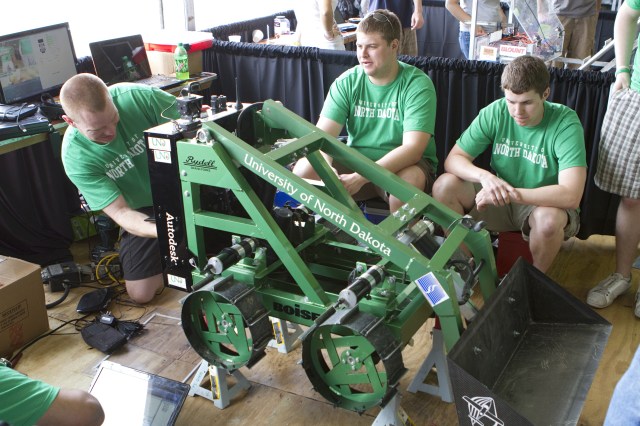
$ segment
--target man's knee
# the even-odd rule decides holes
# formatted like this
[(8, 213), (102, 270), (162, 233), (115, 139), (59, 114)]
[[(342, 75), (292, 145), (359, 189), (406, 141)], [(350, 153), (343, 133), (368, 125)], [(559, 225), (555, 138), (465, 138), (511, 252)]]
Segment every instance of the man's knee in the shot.
[(161, 290), (164, 285), (162, 273), (151, 277), (137, 280), (126, 280), (126, 286), (127, 292), (130, 298), (135, 302), (141, 304), (145, 304), (151, 301), (159, 290)]
[(423, 191), (428, 192), (430, 189), (432, 182), (429, 182), (429, 178), (421, 168), (417, 166), (412, 166), (404, 169), (398, 172), (397, 174), (401, 179), (415, 187)]
[(437, 178), (433, 185), (433, 197), (437, 199), (438, 201), (442, 201), (457, 197), (465, 182), (456, 176), (450, 173), (444, 173)]
[(620, 206), (627, 209), (639, 209), (640, 207), (640, 199), (634, 198), (621, 197), (620, 200)]
[(565, 210), (551, 207), (537, 207), (532, 211), (529, 222), (531, 229), (531, 234), (539, 236), (543, 238), (553, 238), (559, 235), (564, 236), (564, 229), (568, 223), (569, 219)]

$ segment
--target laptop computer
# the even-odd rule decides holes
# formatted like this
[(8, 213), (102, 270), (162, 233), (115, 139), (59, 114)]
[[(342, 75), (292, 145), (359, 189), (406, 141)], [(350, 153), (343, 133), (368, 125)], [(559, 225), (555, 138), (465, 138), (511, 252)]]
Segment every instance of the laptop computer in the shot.
[(343, 16), (338, 7), (336, 7), (334, 11), (334, 20), (336, 23), (340, 31), (343, 32), (355, 31), (357, 29), (357, 25), (353, 23), (349, 22), (346, 22)]
[(161, 89), (165, 89), (177, 86), (185, 82), (174, 77), (151, 73), (150, 65), (141, 35), (138, 34), (119, 38), (89, 43), (90, 49), (96, 73), (107, 85), (123, 82), (133, 82), (150, 85)]
[(183, 404), (190, 390), (189, 384), (133, 369), (110, 361), (103, 361), (100, 365), (90, 387), (89, 392), (100, 401), (105, 414), (105, 420), (102, 426), (120, 426), (125, 425), (158, 426), (174, 425)]

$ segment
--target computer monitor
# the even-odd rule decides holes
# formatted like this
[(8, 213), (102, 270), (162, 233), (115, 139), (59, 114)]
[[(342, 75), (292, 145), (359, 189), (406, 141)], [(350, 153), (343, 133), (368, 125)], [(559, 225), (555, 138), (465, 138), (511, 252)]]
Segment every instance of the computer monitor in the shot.
[(150, 69), (150, 65), (141, 34), (139, 34), (117, 38), (90, 43), (90, 49), (97, 75), (108, 85), (121, 82), (130, 82), (150, 77), (152, 74)]
[(43, 93), (54, 94), (68, 79), (77, 74), (76, 65), (76, 58), (68, 22), (6, 35), (0, 36), (0, 103), (11, 104), (35, 100)]

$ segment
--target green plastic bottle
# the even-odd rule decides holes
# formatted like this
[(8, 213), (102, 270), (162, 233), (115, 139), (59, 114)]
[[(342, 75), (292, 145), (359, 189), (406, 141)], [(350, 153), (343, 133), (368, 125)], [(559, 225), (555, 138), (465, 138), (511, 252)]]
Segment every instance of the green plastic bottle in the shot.
[(178, 44), (174, 52), (174, 56), (175, 70), (176, 78), (180, 80), (185, 80), (189, 79), (188, 58), (187, 52), (182, 43), (178, 43)]

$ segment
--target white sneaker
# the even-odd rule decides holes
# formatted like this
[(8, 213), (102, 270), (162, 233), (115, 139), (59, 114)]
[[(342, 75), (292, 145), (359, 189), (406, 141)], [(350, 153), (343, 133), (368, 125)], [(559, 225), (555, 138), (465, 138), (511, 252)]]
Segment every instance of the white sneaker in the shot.
[(627, 292), (631, 285), (631, 277), (625, 279), (620, 273), (613, 273), (603, 280), (596, 286), (589, 291), (586, 303), (595, 308), (604, 308), (612, 304), (617, 297)]

